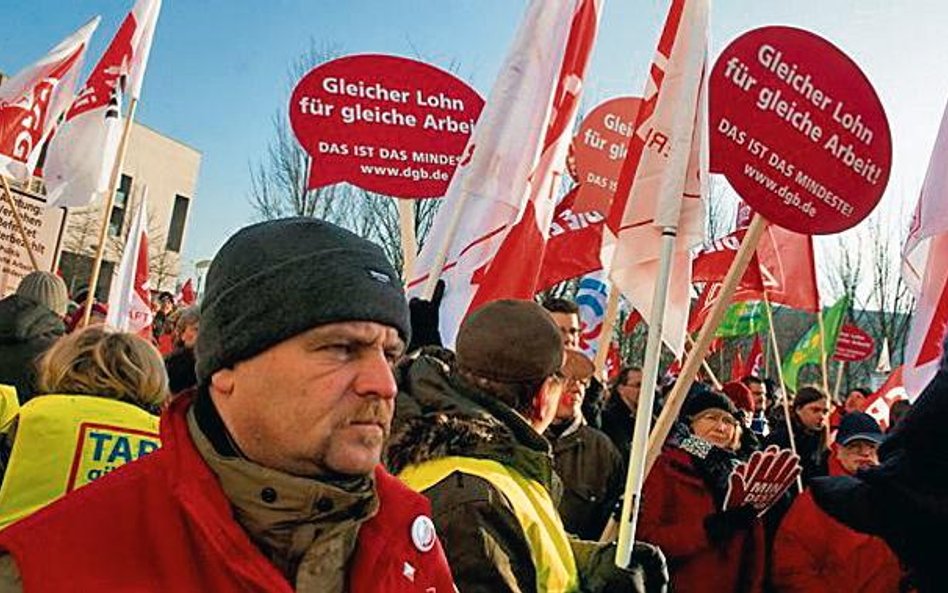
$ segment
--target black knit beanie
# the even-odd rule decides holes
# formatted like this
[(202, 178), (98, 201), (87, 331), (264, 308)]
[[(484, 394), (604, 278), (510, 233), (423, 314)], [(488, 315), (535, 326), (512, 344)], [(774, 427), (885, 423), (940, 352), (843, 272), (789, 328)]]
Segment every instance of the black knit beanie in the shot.
[(378, 246), (342, 228), (318, 219), (299, 217), (264, 222), (241, 229), (227, 241), (215, 257), (208, 270), (201, 306), (200, 330), (195, 350), (199, 385), (207, 384), (213, 373), (259, 354), (272, 346), (318, 325), (348, 321), (372, 321), (394, 327), (407, 344), (410, 337), (409, 312), (403, 288), (394, 269)]
[(731, 400), (726, 396), (707, 388), (700, 389), (692, 389), (689, 393), (682, 407), (679, 418), (683, 420), (689, 421), (702, 412), (709, 409), (718, 409), (723, 410), (733, 415), (737, 415), (737, 409)]

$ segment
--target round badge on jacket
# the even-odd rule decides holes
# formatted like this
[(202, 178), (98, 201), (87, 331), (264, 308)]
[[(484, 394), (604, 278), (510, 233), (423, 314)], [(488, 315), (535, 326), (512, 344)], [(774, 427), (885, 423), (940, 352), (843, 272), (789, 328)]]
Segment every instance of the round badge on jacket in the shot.
[(433, 548), (436, 540), (436, 531), (432, 520), (428, 516), (420, 515), (414, 519), (411, 528), (411, 535), (414, 546), (421, 552), (428, 552)]

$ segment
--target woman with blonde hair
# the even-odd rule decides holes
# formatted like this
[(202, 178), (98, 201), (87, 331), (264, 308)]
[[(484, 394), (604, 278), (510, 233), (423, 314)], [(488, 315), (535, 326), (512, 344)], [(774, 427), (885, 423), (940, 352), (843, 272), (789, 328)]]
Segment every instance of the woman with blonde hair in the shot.
[(0, 486), (0, 528), (21, 519), (56, 499), (160, 447), (156, 412), (168, 397), (168, 383), (160, 353), (150, 343), (135, 335), (115, 332), (103, 326), (90, 326), (58, 341), (39, 361), (38, 396), (17, 411), (4, 413), (0, 419), (0, 431), (3, 435), (2, 451), (5, 458), (3, 482)]

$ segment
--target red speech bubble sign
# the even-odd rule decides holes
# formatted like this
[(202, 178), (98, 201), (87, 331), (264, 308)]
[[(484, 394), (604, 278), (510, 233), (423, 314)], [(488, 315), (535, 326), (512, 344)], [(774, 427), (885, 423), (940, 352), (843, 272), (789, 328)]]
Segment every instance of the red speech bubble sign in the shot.
[(871, 356), (874, 351), (875, 343), (872, 337), (866, 332), (857, 326), (850, 324), (844, 324), (841, 328), (837, 340), (835, 350), (833, 355), (833, 359), (838, 361), (851, 362), (861, 361)]
[(880, 200), (889, 178), (891, 162), (891, 138), (885, 112), (869, 81), (854, 62), (831, 43), (805, 30), (775, 26), (752, 30), (733, 41), (720, 55), (710, 76), (711, 171), (724, 174), (737, 193), (766, 218), (786, 228), (804, 234), (830, 234), (850, 228), (866, 217)]
[(297, 83), (290, 100), (289, 113), (292, 128), (301, 145), (312, 158), (308, 187), (314, 188), (345, 181), (370, 191), (402, 198), (443, 197), (485, 101), (469, 86), (451, 74), (423, 62), (389, 55), (355, 55), (332, 60), (314, 68)]
[(575, 213), (595, 211), (606, 214), (615, 191), (622, 164), (627, 153), (628, 142), (633, 132), (641, 99), (633, 97), (619, 97), (605, 101), (594, 108), (583, 120), (572, 142), (576, 173), (576, 180), (580, 186), (573, 209)]

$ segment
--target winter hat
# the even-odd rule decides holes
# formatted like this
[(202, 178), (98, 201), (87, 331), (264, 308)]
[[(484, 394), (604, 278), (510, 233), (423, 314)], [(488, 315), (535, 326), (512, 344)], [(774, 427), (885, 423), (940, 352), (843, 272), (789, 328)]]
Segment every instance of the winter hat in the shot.
[(680, 419), (689, 420), (709, 409), (718, 409), (726, 411), (732, 415), (736, 415), (737, 410), (731, 400), (724, 395), (709, 389), (702, 389), (691, 392), (686, 399), (682, 407), (680, 414)]
[(806, 386), (799, 389), (792, 402), (794, 409), (799, 409), (806, 405), (815, 401), (820, 401), (828, 399), (827, 395), (819, 388), (812, 386)]
[(752, 413), (756, 411), (755, 403), (749, 388), (741, 382), (733, 381), (722, 386), (722, 391), (738, 409)]
[(243, 228), (230, 238), (216, 255), (208, 270), (201, 308), (201, 325), (196, 347), (197, 376), (200, 385), (206, 384), (213, 373), (254, 356), (283, 341), (318, 325), (349, 321), (371, 321), (396, 328), (406, 344), (410, 336), (409, 311), (403, 288), (394, 269), (380, 248), (369, 241), (330, 223), (312, 218), (298, 217), (263, 222)]
[(878, 423), (868, 414), (860, 412), (852, 412), (847, 414), (842, 417), (836, 436), (835, 442), (841, 446), (845, 446), (855, 441), (862, 440), (869, 441), (878, 444), (884, 440), (884, 436)]
[(545, 379), (560, 370), (564, 362), (564, 347), (560, 331), (548, 312), (533, 301), (507, 299), (490, 302), (472, 313), (461, 324), (456, 341), (457, 362), (459, 369), (467, 371), (479, 377), (504, 383), (523, 383)]
[(61, 278), (49, 272), (41, 271), (34, 271), (25, 276), (21, 281), (16, 291), (18, 295), (36, 302), (46, 307), (60, 317), (65, 315), (68, 303), (68, 292), (64, 282)]

